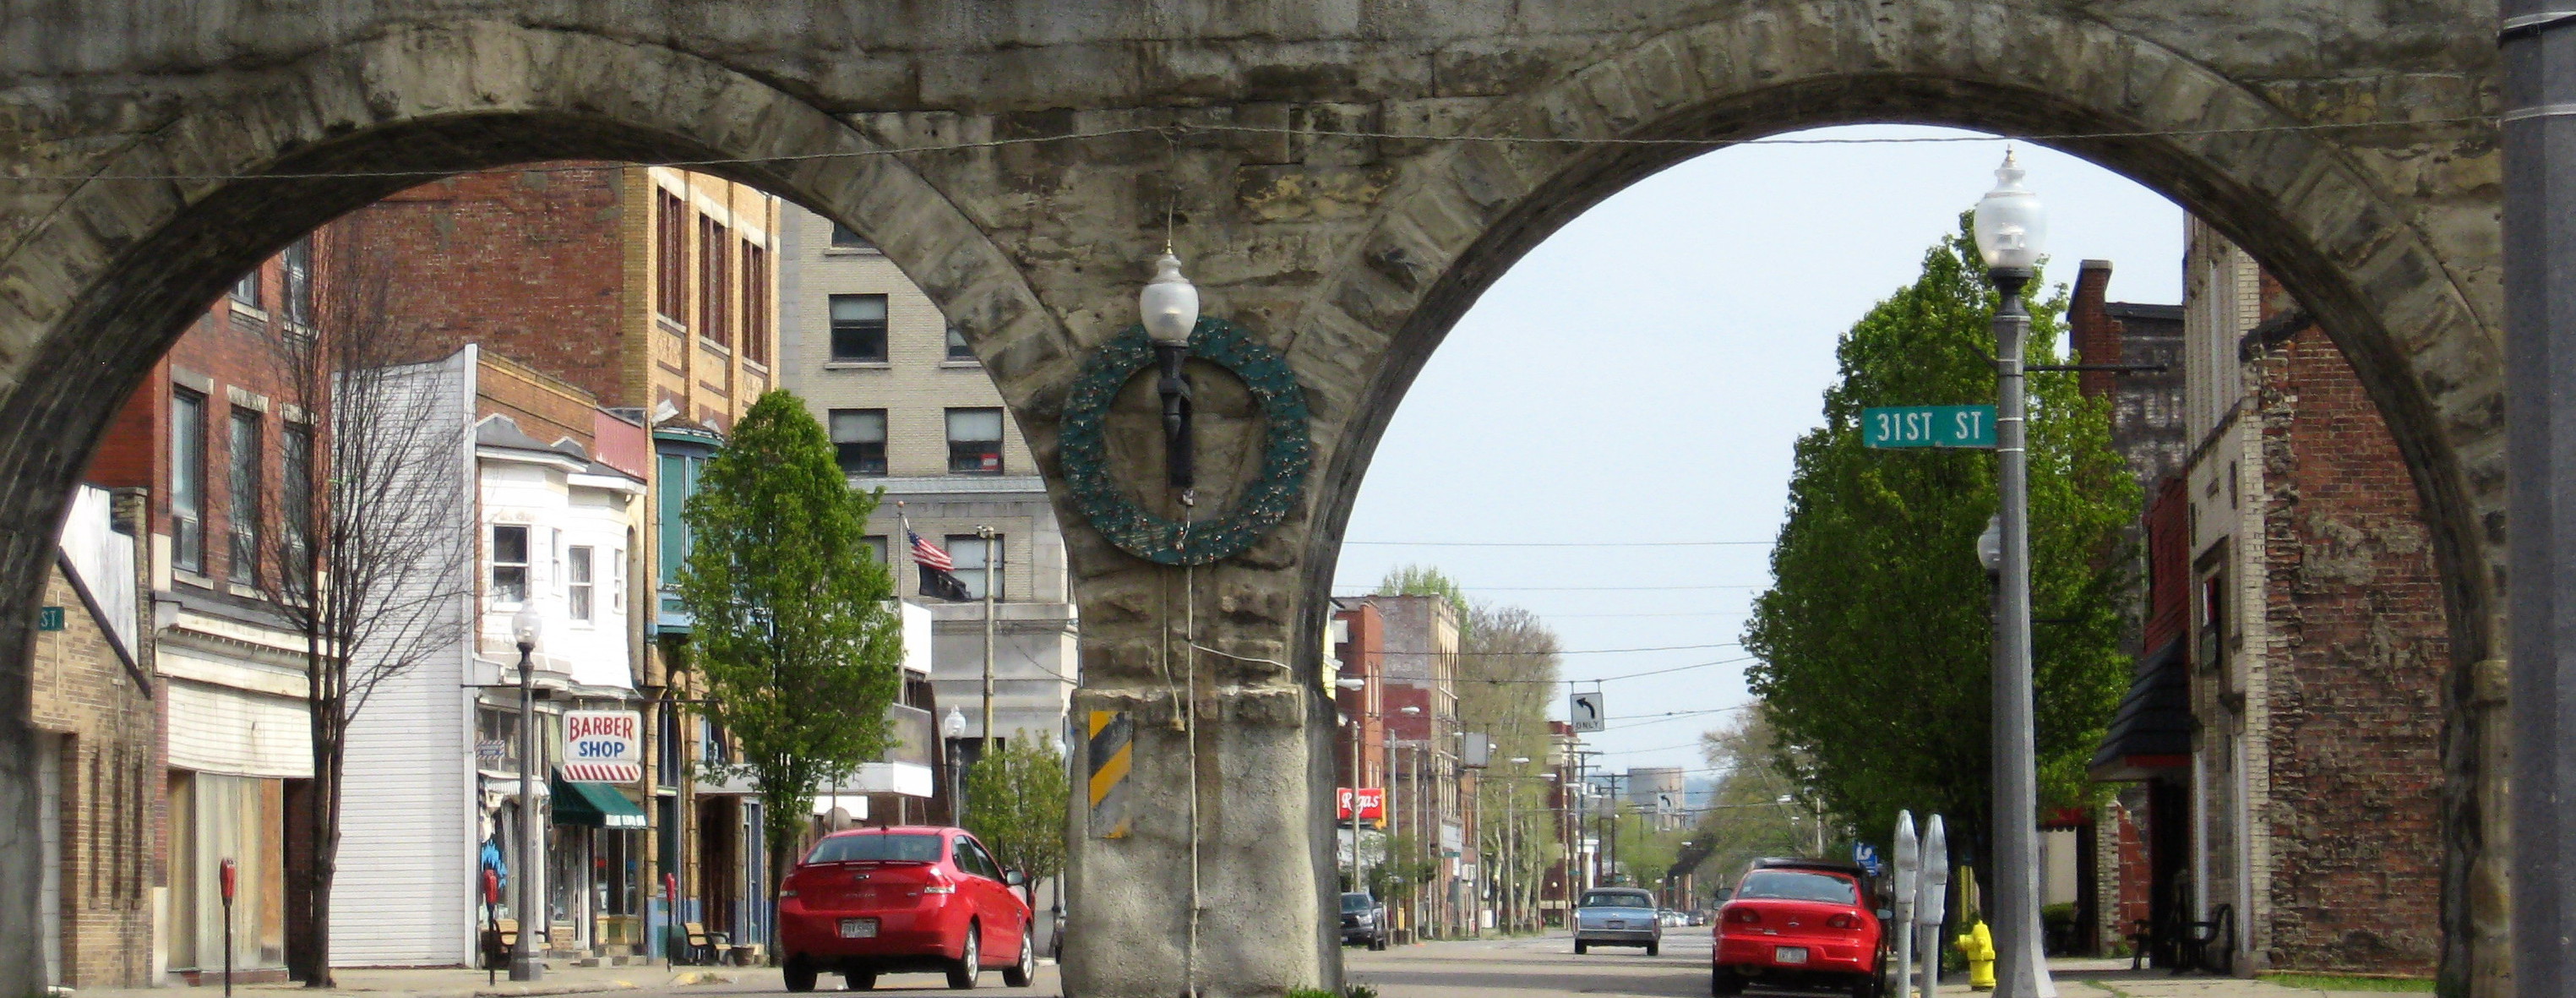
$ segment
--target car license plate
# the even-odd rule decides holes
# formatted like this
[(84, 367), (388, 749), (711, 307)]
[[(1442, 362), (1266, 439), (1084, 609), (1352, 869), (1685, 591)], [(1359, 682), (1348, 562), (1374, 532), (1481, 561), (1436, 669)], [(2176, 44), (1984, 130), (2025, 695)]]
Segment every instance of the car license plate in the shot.
[(1624, 920), (1612, 919), (1606, 921), (1605, 926), (1610, 929), (1620, 929), (1625, 927)]
[(879, 922), (874, 918), (846, 918), (839, 921), (839, 931), (842, 938), (875, 938), (878, 934)]
[(1808, 950), (1803, 947), (1795, 947), (1781, 946), (1775, 948), (1774, 959), (1776, 963), (1785, 964), (1805, 964), (1808, 959)]

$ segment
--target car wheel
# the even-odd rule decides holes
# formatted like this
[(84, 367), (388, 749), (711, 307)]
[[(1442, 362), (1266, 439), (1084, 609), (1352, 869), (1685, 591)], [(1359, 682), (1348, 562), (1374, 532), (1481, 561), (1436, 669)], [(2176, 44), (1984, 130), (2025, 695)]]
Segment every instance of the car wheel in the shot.
[(1026, 988), (1033, 983), (1036, 960), (1033, 937), (1033, 926), (1024, 926), (1023, 936), (1017, 961), (1003, 971), (1003, 980), (1007, 987)]
[(1587, 943), (1578, 938), (1573, 944), (1573, 952), (1577, 955), (1583, 955), (1587, 953), (1588, 949)]
[(1727, 998), (1744, 993), (1747, 982), (1741, 975), (1724, 967), (1715, 967), (1712, 972), (1711, 993), (1714, 998)]
[(1880, 994), (1879, 981), (1876, 975), (1859, 975), (1854, 978), (1850, 990), (1851, 998), (1876, 998)]
[(783, 974), (785, 990), (792, 992), (809, 992), (814, 989), (818, 976), (816, 968), (804, 956), (792, 956), (783, 963)]
[(1659, 941), (1646, 943), (1645, 950), (1645, 955), (1651, 957), (1659, 956)]
[(981, 970), (979, 941), (980, 929), (978, 924), (970, 922), (965, 936), (960, 959), (947, 970), (946, 974), (948, 986), (952, 989), (961, 990), (972, 989), (977, 985)]
[(873, 970), (851, 970), (844, 973), (846, 989), (853, 991), (865, 991), (874, 989), (878, 974)]

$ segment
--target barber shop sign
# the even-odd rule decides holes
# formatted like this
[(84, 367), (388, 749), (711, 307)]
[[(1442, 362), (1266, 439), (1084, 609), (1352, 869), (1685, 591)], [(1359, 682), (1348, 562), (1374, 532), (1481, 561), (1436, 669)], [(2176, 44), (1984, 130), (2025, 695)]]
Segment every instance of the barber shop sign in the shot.
[(641, 780), (640, 715), (633, 711), (568, 711), (563, 716), (564, 739), (561, 770), (564, 780), (584, 782), (634, 783)]

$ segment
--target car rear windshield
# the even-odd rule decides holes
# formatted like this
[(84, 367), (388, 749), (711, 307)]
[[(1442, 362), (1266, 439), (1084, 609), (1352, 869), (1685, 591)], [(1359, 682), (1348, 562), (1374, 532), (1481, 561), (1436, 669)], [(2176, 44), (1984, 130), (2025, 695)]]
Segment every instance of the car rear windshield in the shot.
[(835, 837), (823, 840), (806, 859), (808, 863), (859, 861), (888, 861), (937, 862), (940, 857), (940, 836), (933, 834), (898, 834), (886, 833)]
[(1341, 897), (1341, 908), (1343, 912), (1362, 912), (1372, 909), (1372, 899), (1370, 895), (1363, 893), (1344, 893)]
[(1585, 894), (1580, 903), (1582, 907), (1654, 908), (1652, 896), (1643, 892), (1629, 891), (1595, 891)]
[(1771, 870), (1749, 873), (1735, 895), (1736, 899), (1784, 899), (1856, 905), (1856, 887), (1851, 881), (1826, 874), (1781, 870)]

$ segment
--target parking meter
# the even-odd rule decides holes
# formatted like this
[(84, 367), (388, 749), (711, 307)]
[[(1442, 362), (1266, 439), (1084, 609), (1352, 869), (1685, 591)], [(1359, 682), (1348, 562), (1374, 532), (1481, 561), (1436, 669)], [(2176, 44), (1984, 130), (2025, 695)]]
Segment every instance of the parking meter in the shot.
[(228, 998), (232, 995), (233, 961), (233, 910), (237, 889), (236, 863), (233, 859), (227, 858), (220, 861), (218, 872), (220, 898), (224, 912), (224, 993)]
[(1937, 993), (1939, 968), (1939, 934), (1945, 917), (1946, 889), (1950, 874), (1944, 822), (1940, 815), (1934, 814), (1928, 820), (1922, 847), (1922, 870), (1916, 914), (1924, 939), (1919, 949), (1923, 962), (1921, 995), (1930, 998)]
[(1900, 810), (1896, 824), (1894, 849), (1893, 924), (1891, 928), (1896, 942), (1897, 956), (1894, 989), (1902, 997), (1910, 992), (1909, 981), (1913, 966), (1912, 956), (1914, 935), (1912, 927), (1917, 901), (1916, 897), (1921, 870), (1921, 856), (1913, 819), (1909, 810)]

